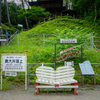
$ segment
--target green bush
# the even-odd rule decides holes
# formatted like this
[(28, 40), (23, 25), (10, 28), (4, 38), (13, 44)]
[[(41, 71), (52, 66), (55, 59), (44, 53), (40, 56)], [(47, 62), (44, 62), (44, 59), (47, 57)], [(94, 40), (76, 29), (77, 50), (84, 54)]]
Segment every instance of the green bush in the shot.
[(11, 89), (10, 85), (12, 85), (7, 82), (4, 82), (2, 85), (2, 90), (7, 90)]
[(32, 85), (36, 83), (36, 80), (31, 80), (30, 83)]
[(7, 77), (7, 80), (10, 81), (14, 81), (15, 79), (15, 77), (14, 76), (11, 76)]

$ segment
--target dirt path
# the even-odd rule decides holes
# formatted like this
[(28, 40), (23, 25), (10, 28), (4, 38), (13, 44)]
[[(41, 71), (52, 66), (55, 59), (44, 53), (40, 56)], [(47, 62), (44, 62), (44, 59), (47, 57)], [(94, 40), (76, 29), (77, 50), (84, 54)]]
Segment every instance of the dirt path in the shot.
[(67, 94), (59, 93), (40, 93), (39, 95), (35, 95), (35, 89), (30, 88), (30, 89), (26, 91), (22, 90), (18, 89), (20, 90), (16, 89), (18, 90), (1, 91), (0, 92), (0, 100), (99, 100), (100, 98), (100, 90), (79, 90), (79, 95), (75, 95), (71, 93), (65, 93)]

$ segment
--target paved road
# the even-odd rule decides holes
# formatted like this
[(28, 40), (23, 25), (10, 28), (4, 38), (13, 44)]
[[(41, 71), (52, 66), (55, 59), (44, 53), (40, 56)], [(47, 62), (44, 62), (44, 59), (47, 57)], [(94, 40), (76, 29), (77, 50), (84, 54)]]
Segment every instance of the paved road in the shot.
[(100, 90), (79, 90), (79, 95), (75, 95), (71, 93), (65, 93), (67, 94), (59, 93), (40, 93), (39, 95), (35, 95), (35, 89), (30, 88), (30, 89), (26, 91), (24, 90), (16, 89), (18, 90), (11, 90), (7, 91), (9, 90), (5, 91), (0, 91), (0, 100), (100, 100)]

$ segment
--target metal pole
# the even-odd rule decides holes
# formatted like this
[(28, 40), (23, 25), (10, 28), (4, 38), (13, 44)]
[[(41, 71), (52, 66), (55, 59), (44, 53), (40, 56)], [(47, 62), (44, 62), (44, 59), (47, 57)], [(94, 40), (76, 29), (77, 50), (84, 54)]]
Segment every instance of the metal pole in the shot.
[(27, 77), (27, 85), (29, 85), (29, 65), (27, 65), (27, 74), (28, 72)]
[(94, 89), (96, 87), (96, 83), (95, 76), (94, 74)]
[(82, 86), (84, 89), (84, 75), (82, 75)]
[(83, 61), (83, 47), (81, 43), (81, 64)]
[(18, 45), (18, 49), (19, 47), (19, 33), (18, 36), (18, 43), (17, 41)]
[(43, 47), (45, 47), (45, 34), (43, 34)]
[(50, 15), (49, 17), (49, 22), (50, 20)]
[(61, 12), (61, 16), (62, 18), (62, 14)]
[(46, 20), (44, 17), (44, 22), (45, 24)]
[(55, 61), (54, 70), (56, 70), (56, 42), (55, 45)]

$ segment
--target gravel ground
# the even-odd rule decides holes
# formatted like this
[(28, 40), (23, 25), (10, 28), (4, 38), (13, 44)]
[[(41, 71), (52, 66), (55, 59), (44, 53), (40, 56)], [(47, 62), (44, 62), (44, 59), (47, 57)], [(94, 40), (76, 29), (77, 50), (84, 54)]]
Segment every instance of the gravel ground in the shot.
[(79, 94), (77, 95), (75, 95), (71, 93), (70, 92), (65, 94), (61, 93), (40, 93), (39, 95), (35, 95), (35, 89), (29, 88), (27, 91), (18, 89), (16, 90), (12, 90), (0, 91), (0, 100), (100, 100), (100, 90), (79, 90)]

